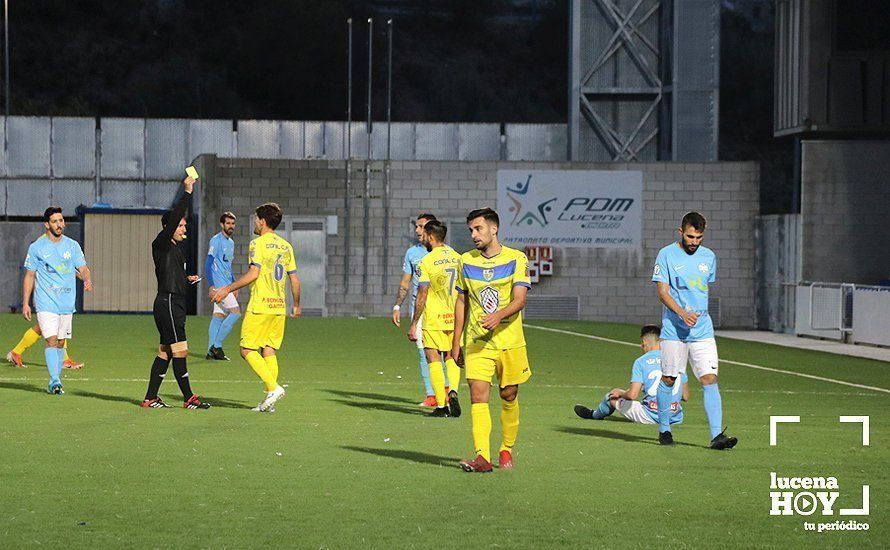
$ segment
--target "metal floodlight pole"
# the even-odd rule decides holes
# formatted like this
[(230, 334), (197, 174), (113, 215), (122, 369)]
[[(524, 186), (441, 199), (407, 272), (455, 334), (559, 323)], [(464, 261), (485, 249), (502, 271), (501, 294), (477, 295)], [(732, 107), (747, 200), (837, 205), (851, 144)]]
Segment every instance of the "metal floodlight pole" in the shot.
[(353, 48), (353, 27), (351, 18), (347, 19), (348, 31), (348, 81), (347, 104), (347, 129), (346, 133), (347, 147), (347, 159), (351, 158), (351, 132), (349, 131), (351, 127), (352, 113), (353, 70), (352, 52)]
[(387, 23), (388, 27), (388, 52), (387, 97), (387, 160), (391, 159), (391, 130), (392, 96), (392, 70), (393, 48), (393, 22), (391, 18)]
[(353, 29), (352, 18), (348, 18), (347, 23), (348, 30), (347, 77), (347, 114), (346, 137), (347, 141), (344, 204), (344, 246), (343, 287), (344, 294), (348, 291), (350, 251), (350, 230), (351, 186), (351, 131), (352, 109), (352, 88), (353, 84), (352, 71), (352, 65)]
[(365, 189), (363, 201), (363, 215), (364, 219), (363, 236), (363, 289), (367, 289), (368, 283), (369, 231), (369, 207), (371, 183), (371, 145), (372, 123), (372, 87), (373, 75), (372, 71), (373, 49), (373, 19), (368, 17), (368, 69), (367, 76), (368, 84), (367, 107), (367, 151), (365, 177)]
[(392, 83), (393, 23), (392, 19), (387, 20), (388, 40), (387, 88), (387, 136), (386, 159), (384, 174), (384, 198), (383, 243), (383, 270), (382, 286), (385, 290), (389, 276), (389, 226), (390, 210), (391, 140)]
[(7, 118), (10, 114), (10, 66), (9, 33), (9, 19), (8, 0), (4, 0), (4, 40), (5, 44), (4, 48), (5, 52), (5, 114)]
[(367, 120), (367, 133), (369, 149), (368, 150), (368, 158), (370, 158), (370, 138), (372, 131), (372, 69), (373, 47), (373, 18), (368, 18), (368, 71)]

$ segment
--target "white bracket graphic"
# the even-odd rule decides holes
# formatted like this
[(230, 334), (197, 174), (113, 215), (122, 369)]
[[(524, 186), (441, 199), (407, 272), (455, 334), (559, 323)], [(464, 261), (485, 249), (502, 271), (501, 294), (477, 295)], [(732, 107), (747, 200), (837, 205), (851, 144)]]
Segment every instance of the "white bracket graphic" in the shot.
[[(862, 446), (869, 446), (869, 416), (840, 416), (838, 420), (842, 423), (862, 423)], [(867, 488), (866, 491), (866, 495), (864, 498), (867, 504)]]
[(869, 515), (869, 506), (870, 496), (869, 485), (862, 485), (862, 507), (858, 509), (842, 509), (838, 512), (841, 516), (856, 515)]
[(800, 423), (800, 416), (770, 416), (770, 446), (777, 446), (777, 423)]

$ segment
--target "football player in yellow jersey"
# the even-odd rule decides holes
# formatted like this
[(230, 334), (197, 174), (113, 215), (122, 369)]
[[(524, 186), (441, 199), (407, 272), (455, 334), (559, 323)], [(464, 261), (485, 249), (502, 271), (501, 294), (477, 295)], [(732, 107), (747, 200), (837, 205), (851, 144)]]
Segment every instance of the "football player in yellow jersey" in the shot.
[(275, 403), (285, 395), (285, 391), (278, 383), (278, 366), (276, 350), (280, 348), (283, 339), (286, 313), (286, 274), (290, 280), (293, 305), (290, 316), (294, 318), (300, 316), (300, 282), (297, 276), (293, 249), (289, 243), (274, 232), (280, 223), (284, 214), (276, 203), (266, 203), (256, 208), (254, 219), (254, 233), (259, 236), (249, 244), (249, 271), (232, 284), (219, 288), (212, 299), (219, 304), (229, 293), (251, 284), (250, 299), (241, 329), (241, 355), (263, 381), (267, 396), (253, 411), (274, 412)]
[(458, 293), (455, 309), (455, 326), (452, 345), (452, 357), (459, 359), (462, 343), (467, 379), (470, 387), (472, 427), (476, 458), (459, 462), (465, 472), (491, 472), (490, 442), (491, 420), (488, 404), (493, 377), (497, 374), (501, 401), (502, 442), (499, 454), (499, 468), (513, 469), (512, 451), (518, 433), (519, 421), (518, 389), (531, 375), (523, 332), (521, 311), (525, 305), (530, 283), (527, 258), (523, 252), (500, 245), (498, 240), (499, 216), (493, 209), (485, 208), (472, 211), (467, 217), (467, 224), (476, 249), (462, 255), (457, 287)]
[[(421, 336), (430, 371), (430, 379), (436, 399), (436, 408), (427, 416), (436, 417), (459, 417), (461, 413), (457, 390), (460, 377), (460, 369), (451, 356), (452, 338), (454, 327), (454, 306), (456, 299), (456, 285), (460, 257), (452, 248), (444, 244), (448, 228), (438, 220), (431, 220), (424, 225), (421, 241), (429, 252), (418, 264), (418, 292), (408, 336), (414, 342)], [(445, 385), (446, 371), (451, 390), (446, 394)], [(421, 317), (423, 315), (422, 334), (417, 334)]]

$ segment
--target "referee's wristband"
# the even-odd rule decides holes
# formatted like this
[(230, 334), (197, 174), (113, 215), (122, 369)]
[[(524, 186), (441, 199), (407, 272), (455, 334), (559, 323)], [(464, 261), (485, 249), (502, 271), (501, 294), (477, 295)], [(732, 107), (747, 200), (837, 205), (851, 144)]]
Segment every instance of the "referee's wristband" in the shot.
[(392, 309), (394, 311), (400, 311), (401, 307), (401, 306), (397, 304), (398, 305), (394, 305)]

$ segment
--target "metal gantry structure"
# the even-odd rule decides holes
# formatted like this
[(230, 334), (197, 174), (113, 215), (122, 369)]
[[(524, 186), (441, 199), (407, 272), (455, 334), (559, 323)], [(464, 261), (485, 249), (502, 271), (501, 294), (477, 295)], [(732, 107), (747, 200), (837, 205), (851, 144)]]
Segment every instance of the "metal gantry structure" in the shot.
[(718, 0), (572, 0), (570, 15), (570, 66), (568, 130), (568, 157), (577, 161), (646, 161), (657, 160), (712, 161), (717, 159), (720, 6)]

